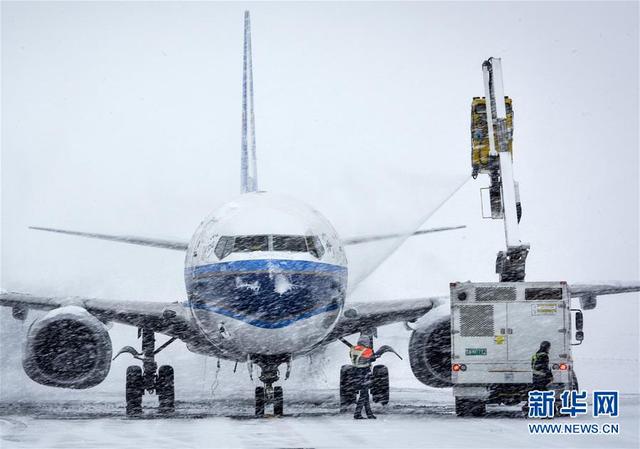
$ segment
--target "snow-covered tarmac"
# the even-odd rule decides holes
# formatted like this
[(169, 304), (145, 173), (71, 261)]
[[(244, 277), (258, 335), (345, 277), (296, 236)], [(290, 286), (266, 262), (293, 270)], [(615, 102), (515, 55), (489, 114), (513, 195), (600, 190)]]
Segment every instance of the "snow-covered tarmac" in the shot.
[[(252, 400), (248, 397), (219, 398), (178, 402), (175, 417), (165, 418), (156, 416), (152, 399), (143, 418), (130, 419), (124, 418), (124, 408), (119, 397), (102, 397), (90, 402), (82, 401), (4, 402), (0, 403), (1, 448), (116, 448), (125, 447), (148, 448), (230, 448), (359, 447), (363, 448), (482, 447), (626, 447), (639, 448), (638, 430), (640, 398), (636, 395), (624, 395), (621, 400), (620, 418), (612, 420), (620, 425), (620, 435), (529, 435), (527, 425), (533, 421), (524, 419), (518, 407), (489, 408), (486, 418), (459, 418), (455, 416), (450, 390), (405, 389), (392, 391), (392, 402), (386, 407), (374, 407), (379, 419), (354, 421), (350, 414), (339, 414), (336, 392), (327, 390), (288, 391), (284, 418), (255, 419), (252, 415)], [(587, 417), (557, 419), (552, 422), (604, 423), (608, 420)]]

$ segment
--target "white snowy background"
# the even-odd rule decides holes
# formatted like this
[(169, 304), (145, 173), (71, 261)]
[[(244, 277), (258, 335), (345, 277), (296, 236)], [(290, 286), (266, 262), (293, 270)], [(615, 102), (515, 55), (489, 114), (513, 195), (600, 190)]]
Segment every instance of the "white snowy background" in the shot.
[[(515, 121), (514, 155), (524, 211), (520, 232), (532, 247), (527, 266), (528, 280), (637, 280), (639, 276), (638, 5), (599, 3), (286, 3), (2, 3), (2, 288), (42, 294), (167, 301), (184, 298), (183, 253), (30, 231), (26, 226), (37, 225), (88, 231), (189, 239), (202, 217), (239, 193), (239, 164), (243, 9), (252, 12), (259, 187), (305, 199), (324, 213), (344, 236), (390, 232), (415, 227), (448, 192), (470, 175), (469, 105), (472, 97), (483, 94), (481, 62), (490, 56), (502, 57), (506, 92), (514, 99)], [(479, 189), (489, 182), (483, 177), (469, 182), (423, 226), (466, 224), (465, 230), (410, 239), (354, 292), (353, 299), (372, 300), (446, 294), (450, 280), (493, 281), (495, 253), (504, 246), (502, 223), (481, 220)], [(581, 386), (638, 393), (638, 294), (601, 298), (597, 310), (585, 312), (585, 343), (574, 351)], [(10, 309), (0, 311), (0, 399), (83, 398), (122, 392), (127, 355), (115, 361), (106, 382), (91, 390), (69, 392), (32, 383), (21, 370), (20, 351), (26, 325), (11, 319)], [(175, 365), (178, 397), (210, 397), (216, 361), (192, 354), (179, 342), (161, 353), (158, 361)], [(297, 360), (286, 388), (337, 387), (339, 365), (347, 362), (346, 348), (337, 342), (313, 362)], [(393, 345), (406, 360), (388, 359), (393, 387), (423, 387), (411, 374), (407, 357), (408, 332), (399, 324), (380, 329), (380, 343)], [(253, 394), (244, 365), (233, 375), (231, 362), (223, 362), (215, 394)], [(111, 332), (115, 349), (135, 342), (136, 329), (115, 324)], [(372, 247), (370, 258), (381, 255)]]

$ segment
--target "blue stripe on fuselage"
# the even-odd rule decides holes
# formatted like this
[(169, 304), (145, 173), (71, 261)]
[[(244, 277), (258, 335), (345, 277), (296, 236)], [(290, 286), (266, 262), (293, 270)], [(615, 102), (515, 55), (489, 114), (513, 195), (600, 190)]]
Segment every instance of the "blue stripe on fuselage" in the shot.
[(195, 275), (213, 272), (237, 272), (239, 273), (251, 271), (270, 271), (274, 270), (281, 271), (308, 272), (317, 272), (319, 273), (326, 272), (347, 274), (347, 268), (343, 266), (318, 262), (301, 260), (271, 259), (258, 259), (254, 260), (243, 260), (210, 264), (197, 266), (186, 270), (193, 270), (193, 274)]
[[(203, 310), (223, 315), (264, 329), (278, 329), (319, 314), (338, 310), (344, 300), (347, 277), (347, 268), (342, 266), (310, 261), (274, 259), (262, 259), (258, 260), (245, 260), (204, 265), (185, 270), (186, 280), (190, 301), (184, 305), (196, 310)], [(278, 274), (283, 274), (294, 287), (282, 293), (277, 293), (275, 280)]]
[(286, 327), (295, 322), (306, 319), (319, 314), (339, 309), (337, 303), (329, 304), (314, 310), (306, 312), (294, 317), (276, 322), (269, 322), (255, 319), (226, 310), (225, 309), (205, 304), (195, 304), (188, 302), (183, 305), (196, 309), (205, 310), (223, 315), (263, 329), (278, 329)]

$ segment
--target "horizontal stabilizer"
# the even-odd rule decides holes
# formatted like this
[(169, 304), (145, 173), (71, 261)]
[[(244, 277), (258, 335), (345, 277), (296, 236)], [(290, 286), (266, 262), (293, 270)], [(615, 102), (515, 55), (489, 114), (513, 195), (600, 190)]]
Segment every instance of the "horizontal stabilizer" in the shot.
[(466, 225), (458, 225), (460, 226), (439, 227), (421, 230), (416, 231), (409, 234), (405, 233), (401, 233), (385, 234), (368, 236), (348, 238), (344, 239), (343, 242), (344, 245), (352, 245), (388, 239), (411, 236), (426, 234), (459, 229), (466, 228)]
[(65, 234), (98, 239), (107, 240), (138, 245), (175, 250), (186, 251), (189, 242), (184, 242), (169, 240), (151, 238), (135, 236), (119, 235), (110, 235), (106, 234), (82, 232), (34, 226), (28, 228), (36, 230), (60, 233)]

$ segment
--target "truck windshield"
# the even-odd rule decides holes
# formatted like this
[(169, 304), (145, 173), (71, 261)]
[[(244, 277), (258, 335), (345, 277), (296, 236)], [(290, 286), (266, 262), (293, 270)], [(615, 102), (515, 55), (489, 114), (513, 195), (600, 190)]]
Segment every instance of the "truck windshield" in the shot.
[(563, 292), (562, 288), (526, 288), (525, 291), (525, 300), (562, 300), (563, 296)]

